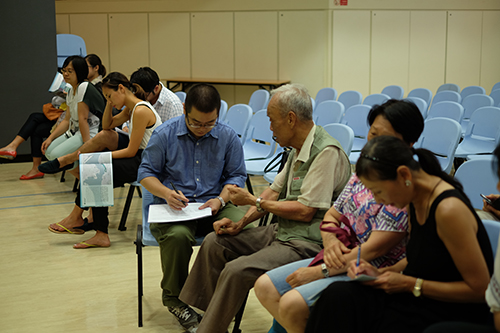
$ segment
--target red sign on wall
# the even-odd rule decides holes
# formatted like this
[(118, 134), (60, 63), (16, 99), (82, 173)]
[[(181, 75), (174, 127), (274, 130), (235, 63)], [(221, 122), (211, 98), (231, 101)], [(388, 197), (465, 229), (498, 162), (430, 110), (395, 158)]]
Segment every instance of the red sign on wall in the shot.
[(340, 0), (340, 5), (343, 6), (347, 6), (348, 2), (348, 0)]

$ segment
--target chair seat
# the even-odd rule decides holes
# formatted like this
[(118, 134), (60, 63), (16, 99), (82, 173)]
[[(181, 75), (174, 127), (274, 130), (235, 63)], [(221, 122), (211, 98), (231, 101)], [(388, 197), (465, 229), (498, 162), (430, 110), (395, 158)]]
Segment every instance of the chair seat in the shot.
[(491, 154), (496, 147), (494, 140), (480, 140), (470, 138), (472, 139), (462, 141), (457, 148), (455, 153), (455, 157), (465, 158), (469, 155), (480, 154)]
[(265, 159), (270, 157), (274, 154), (275, 145), (268, 145), (259, 143), (252, 141), (247, 140), (244, 145), (244, 156), (245, 160), (258, 159)]

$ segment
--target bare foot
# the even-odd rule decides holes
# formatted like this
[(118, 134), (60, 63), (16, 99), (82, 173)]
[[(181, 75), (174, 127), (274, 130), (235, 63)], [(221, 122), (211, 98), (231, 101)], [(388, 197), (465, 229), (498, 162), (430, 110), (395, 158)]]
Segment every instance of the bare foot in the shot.
[(77, 244), (74, 244), (73, 248), (78, 249), (82, 249), (94, 247), (109, 247), (110, 245), (110, 240), (108, 234), (105, 233), (100, 231), (97, 231), (95, 236), (87, 240)]
[(0, 148), (0, 152), (1, 151), (16, 152), (16, 149), (9, 146), (5, 146), (5, 147)]
[[(62, 220), (62, 221), (57, 224), (60, 224), (69, 229), (74, 229), (74, 228), (82, 226), (84, 223), (82, 216), (74, 217), (71, 215)], [(51, 229), (63, 232), (65, 230), (55, 223), (54, 223), (50, 225)]]

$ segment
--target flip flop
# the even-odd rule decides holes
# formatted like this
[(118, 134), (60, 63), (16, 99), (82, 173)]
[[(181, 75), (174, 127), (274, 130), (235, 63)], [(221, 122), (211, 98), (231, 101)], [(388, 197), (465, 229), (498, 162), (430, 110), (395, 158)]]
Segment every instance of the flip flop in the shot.
[[(92, 248), (105, 247), (109, 247), (109, 245), (107, 246), (98, 245), (94, 244), (90, 244), (84, 241), (83, 241), (79, 243), (74, 245), (73, 248), (76, 249), (85, 249)], [(86, 247), (75, 247), (79, 245), (83, 245)]]
[(70, 234), (81, 235), (85, 233), (85, 231), (80, 229), (70, 229), (58, 223), (55, 224), (65, 230), (62, 231), (51, 228), (51, 227), (49, 224), (48, 230), (54, 233), (59, 234)]

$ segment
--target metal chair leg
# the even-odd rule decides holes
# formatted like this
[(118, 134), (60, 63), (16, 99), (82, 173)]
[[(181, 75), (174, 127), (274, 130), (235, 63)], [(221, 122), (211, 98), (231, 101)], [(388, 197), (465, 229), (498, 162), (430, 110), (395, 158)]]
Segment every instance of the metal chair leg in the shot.
[(143, 287), (143, 273), (142, 250), (143, 245), (142, 242), (142, 225), (137, 225), (137, 235), (135, 243), (136, 247), (137, 260), (138, 266), (137, 270), (138, 276), (138, 327), (143, 327), (142, 305)]
[(233, 327), (232, 333), (241, 333), (240, 325), (241, 323), (244, 311), (247, 301), (249, 293), (247, 291), (247, 294), (238, 312), (235, 317), (235, 323)]
[(134, 192), (134, 188), (136, 187), (131, 185), (128, 192), (124, 208), (122, 214), (118, 230), (123, 231), (127, 230), (126, 226), (125, 226), (129, 211)]

